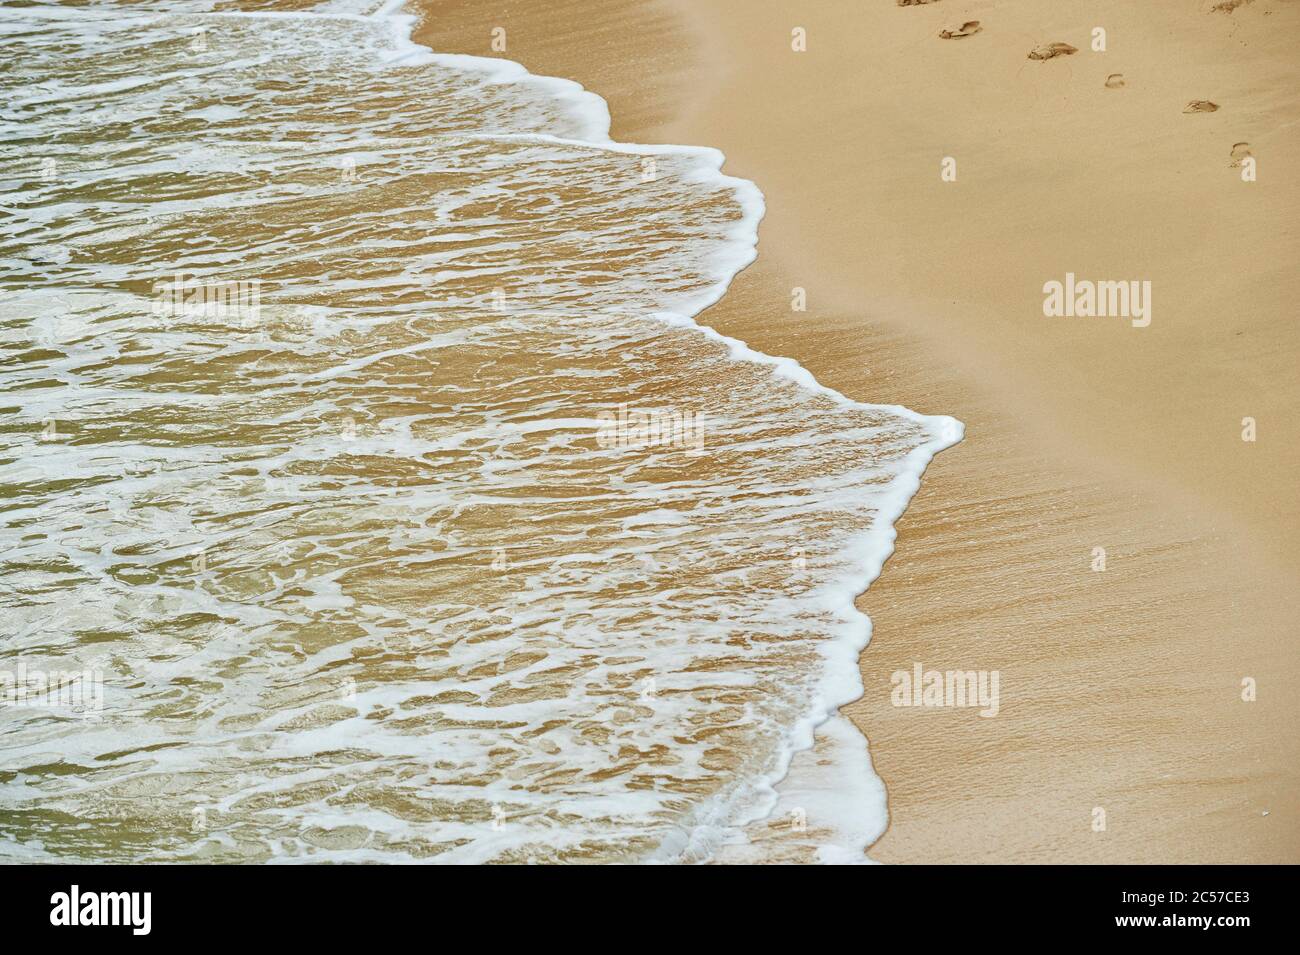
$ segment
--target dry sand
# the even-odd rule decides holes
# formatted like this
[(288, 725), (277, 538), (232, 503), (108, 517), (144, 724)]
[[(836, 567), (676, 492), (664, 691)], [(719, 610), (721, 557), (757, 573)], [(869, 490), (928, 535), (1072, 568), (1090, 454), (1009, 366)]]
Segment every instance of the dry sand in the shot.
[[(1297, 176), (1300, 3), (1256, 0), (1223, 11), (1210, 2), (937, 2), (899, 8), (893, 0), (792, 2), (586, 0), (530, 6), (498, 0), (419, 0), (428, 17), (418, 36), (437, 50), (489, 55), (493, 27), (506, 28), (506, 55), (537, 73), (571, 77), (609, 100), (617, 140), (715, 145), (728, 155), (727, 172), (755, 180), (768, 198), (757, 261), (702, 320), (769, 353), (796, 357), (826, 384), (854, 397), (953, 415), (967, 423), (967, 441), (937, 457), (900, 526), (896, 553), (862, 602), (875, 627), (861, 664), (867, 693), (845, 711), (865, 733), (890, 797), (891, 827), (870, 853), (883, 862), (1300, 862), (1297, 612), (1300, 427), (1296, 420)], [(1001, 671), (1001, 712), (985, 720), (973, 709), (892, 707), (890, 674), (919, 662), (928, 668)], [(1042, 285), (1069, 271), (1085, 279), (1152, 281), (1152, 324), (1138, 329), (1122, 318), (1045, 318)], [(1232, 148), (1244, 141), (1257, 162), (1257, 181), (1243, 182)], [(1071, 43), (1078, 52), (1037, 61), (1028, 52), (1047, 42)], [(942, 40), (942, 28), (976, 20), (973, 35)], [(807, 289), (808, 312), (790, 311), (790, 288)], [(1258, 441), (1240, 439), (1244, 416), (1257, 419)], [(957, 181), (940, 180), (942, 158), (956, 159)], [(807, 51), (791, 50), (792, 28), (807, 30)], [(1213, 100), (1216, 112), (1183, 112), (1191, 100)], [(1093, 27), (1106, 29), (1106, 52), (1091, 49)], [(1107, 550), (1105, 572), (1090, 569), (1094, 547)], [(1258, 700), (1242, 701), (1245, 677), (1257, 680)]]

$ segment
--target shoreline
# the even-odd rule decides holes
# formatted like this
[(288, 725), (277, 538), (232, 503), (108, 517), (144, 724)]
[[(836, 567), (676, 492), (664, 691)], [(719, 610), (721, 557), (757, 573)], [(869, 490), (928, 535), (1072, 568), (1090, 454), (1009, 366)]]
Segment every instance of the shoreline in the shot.
[[(804, 110), (806, 126), (853, 138), (851, 115), (866, 100), (897, 115), (888, 91), (848, 96), (829, 79), (846, 61), (824, 61), (825, 76), (790, 78), (786, 39), (791, 18), (813, 19), (779, 4), (757, 4), (741, 18), (718, 3), (636, 5), (604, 0), (537, 14), (508, 12), (506, 4), (421, 3), (432, 10), (416, 37), (439, 51), (489, 54), (490, 28), (504, 23), (511, 41), (504, 54), (534, 73), (572, 78), (608, 100), (615, 139), (699, 143), (723, 150), (729, 174), (754, 180), (769, 198), (756, 259), (700, 321), (769, 354), (791, 355), (828, 387), (860, 400), (938, 411), (966, 421), (967, 441), (934, 461), (898, 524), (894, 555), (858, 605), (872, 616), (873, 640), (858, 662), (866, 693), (843, 711), (866, 736), (890, 801), (890, 828), (869, 852), (879, 862), (1022, 861), (1095, 862), (1296, 861), (1300, 828), (1287, 796), (1296, 781), (1294, 663), (1284, 651), (1294, 615), (1295, 540), (1259, 529), (1272, 491), (1285, 495), (1290, 451), (1285, 440), (1249, 472), (1267, 490), (1248, 501), (1210, 508), (1201, 487), (1241, 467), (1222, 454), (1196, 474), (1134, 449), (1134, 435), (1150, 440), (1132, 421), (1117, 431), (1086, 401), (1044, 390), (1042, 379), (1074, 382), (1081, 368), (1107, 368), (1155, 407), (1167, 380), (1142, 378), (1146, 362), (1200, 361), (1210, 341), (1203, 332), (1172, 342), (1156, 318), (1163, 354), (1133, 358), (1130, 341), (1074, 329), (1057, 343), (1016, 341), (981, 302), (1016, 304), (980, 279), (953, 302), (917, 288), (917, 268), (971, 277), (953, 249), (986, 263), (969, 229), (930, 258), (891, 248), (857, 280), (845, 280), (862, 263), (833, 249), (880, 248), (880, 236), (844, 239), (867, 218), (833, 213), (826, 196), (845, 197), (845, 210), (882, 209), (895, 213), (887, 234), (909, 246), (933, 241), (948, 198), (927, 201), (906, 175), (868, 176), (867, 196), (847, 162), (872, 148), (863, 141), (792, 150), (788, 138)], [(889, 705), (889, 674), (916, 665), (1001, 671), (1005, 701), (996, 720), (958, 709), (919, 711)], [(1013, 214), (1043, 200), (1039, 183), (984, 183)], [(887, 61), (894, 36), (851, 31), (863, 64)], [(1038, 128), (1026, 121), (1001, 143), (1032, 164)], [(1297, 390), (1266, 360), (1270, 410)], [(1252, 671), (1271, 687), (1249, 706), (1237, 698), (1237, 682)], [(919, 119), (890, 148), (902, 155), (933, 132)], [(813, 305), (802, 319), (788, 312), (789, 288), (806, 287)], [(1105, 575), (1089, 571), (1088, 557), (1103, 540), (1112, 559)], [(983, 3), (1005, 25), (1013, 4)], [(1106, 237), (1089, 230), (1086, 244), (1105, 254)], [(1067, 9), (1037, 19), (1074, 24)], [(966, 771), (955, 787), (939, 767)], [(810, 52), (828, 31), (813, 23)], [(1098, 808), (1114, 823), (1095, 829)], [(906, 15), (892, 7), (863, 17)], [(916, 10), (931, 20), (951, 11)], [(826, 91), (813, 109), (810, 89)]]
[[(773, 376), (785, 378), (844, 407), (886, 412), (926, 428), (932, 437), (906, 455), (907, 464), (884, 493), (885, 504), (870, 529), (855, 538), (865, 555), (854, 581), (846, 586), (842, 611), (861, 620), (862, 640), (849, 648), (853, 662), (843, 676), (833, 664), (843, 649), (841, 641), (831, 640), (823, 652), (828, 662), (810, 709), (794, 725), (780, 754), (775, 774), (754, 779), (747, 807), (724, 831), (744, 834), (745, 846), (716, 841), (719, 830), (709, 822), (690, 829), (683, 848), (669, 849), (668, 857), (686, 861), (696, 858), (698, 841), (712, 846), (703, 857), (710, 862), (832, 861), (845, 864), (865, 861), (865, 850), (883, 828), (869, 825), (867, 838), (843, 820), (854, 818), (853, 806), (827, 809), (834, 801), (826, 791), (843, 788), (834, 780), (808, 781), (820, 774), (805, 763), (815, 757), (820, 766), (834, 758), (843, 773), (860, 777), (853, 791), (868, 794), (882, 785), (865, 756), (860, 767), (843, 765), (844, 756), (830, 757), (832, 751), (866, 747), (866, 738), (840, 712), (862, 695), (861, 673), (855, 664), (870, 637), (871, 621), (856, 603), (878, 577), (895, 549), (897, 523), (920, 488), (926, 471), (937, 454), (961, 442), (965, 425), (949, 415), (920, 413), (902, 405), (859, 402), (820, 382), (793, 357), (765, 353), (704, 323), (702, 317), (722, 301), (737, 279), (758, 256), (758, 230), (767, 208), (760, 189), (752, 181), (724, 172), (725, 154), (707, 145), (636, 142), (615, 138), (609, 104), (593, 90), (564, 77), (534, 74), (517, 60), (446, 52), (431, 46), (433, 56), (454, 66), (491, 71), (498, 62), (503, 82), (525, 81), (556, 89), (559, 98), (577, 103), (576, 110), (590, 119), (583, 139), (558, 139), (620, 152), (707, 154), (715, 176), (733, 190), (744, 215), (729, 237), (748, 251), (734, 262), (719, 266), (714, 291), (689, 304), (684, 324), (726, 348), (732, 359), (771, 367)], [(780, 830), (786, 791), (792, 788), (805, 791), (803, 801), (821, 801), (824, 814), (821, 826), (815, 820), (811, 837)], [(771, 808), (756, 815), (753, 807), (770, 802)], [(842, 692), (846, 677), (853, 686), (846, 692)], [(807, 810), (797, 805), (791, 811), (802, 814)], [(756, 845), (760, 856), (746, 854)], [(887, 811), (878, 811), (887, 826)]]

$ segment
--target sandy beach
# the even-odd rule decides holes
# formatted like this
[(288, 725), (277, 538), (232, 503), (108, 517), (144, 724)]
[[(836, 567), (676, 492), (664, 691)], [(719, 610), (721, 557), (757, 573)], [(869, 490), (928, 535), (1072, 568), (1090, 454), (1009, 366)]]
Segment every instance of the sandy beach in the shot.
[[(1294, 862), (1300, 859), (1297, 621), (1296, 471), (1300, 461), (1294, 326), (1297, 181), (1289, 161), (1300, 147), (1294, 37), (1300, 8), (1281, 0), (1229, 3), (1008, 2), (858, 3), (585, 0), (531, 8), (512, 3), (421, 0), (418, 39), (436, 50), (516, 59), (534, 73), (569, 77), (607, 98), (618, 141), (710, 145), (727, 154), (726, 172), (755, 181), (767, 199), (756, 261), (700, 320), (769, 354), (791, 356), (848, 397), (961, 418), (967, 439), (935, 459), (901, 523), (895, 553), (861, 603), (875, 627), (861, 664), (865, 696), (845, 710), (869, 740), (874, 766), (889, 791), (890, 828), (869, 852), (879, 862)], [(1000, 672), (1000, 710), (989, 718), (972, 709), (892, 706), (891, 674), (915, 667)], [(1044, 283), (1085, 280), (1151, 282), (1149, 325), (1121, 317), (1046, 317)], [(1076, 51), (1034, 59), (1030, 51), (1055, 42)], [(791, 310), (794, 288), (806, 290), (807, 311)], [(494, 28), (504, 28), (505, 50), (493, 50)]]

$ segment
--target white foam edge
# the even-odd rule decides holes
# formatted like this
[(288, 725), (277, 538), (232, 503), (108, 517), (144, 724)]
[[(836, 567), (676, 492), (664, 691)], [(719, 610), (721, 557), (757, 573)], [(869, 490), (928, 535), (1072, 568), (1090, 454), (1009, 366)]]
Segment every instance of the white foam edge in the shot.
[[(878, 578), (894, 549), (898, 531), (893, 527), (920, 486), (921, 477), (935, 454), (963, 440), (964, 424), (953, 417), (921, 414), (902, 406), (858, 402), (818, 382), (811, 372), (790, 357), (770, 356), (693, 318), (723, 298), (735, 277), (757, 258), (758, 227), (766, 210), (762, 194), (754, 182), (723, 174), (724, 154), (715, 148), (688, 145), (617, 143), (610, 138), (610, 112), (604, 98), (569, 79), (533, 75), (517, 61), (464, 54), (439, 54), (412, 39), (418, 16), (405, 12), (406, 0), (388, 0), (370, 16), (390, 20), (398, 47), (392, 63), (433, 62), (459, 69), (487, 72), (493, 82), (532, 84), (573, 106), (587, 126), (582, 139), (536, 135), (517, 137), (623, 153), (693, 155), (702, 160), (717, 184), (733, 190), (743, 215), (728, 237), (736, 253), (713, 265), (717, 280), (711, 289), (689, 301), (689, 313), (659, 312), (653, 316), (667, 323), (696, 329), (724, 346), (733, 360), (771, 365), (775, 374), (848, 408), (888, 412), (920, 424), (933, 436), (907, 454), (898, 474), (880, 494), (880, 504), (870, 529), (857, 536), (850, 562), (862, 568), (860, 573), (830, 589), (828, 596), (836, 603), (826, 608), (855, 622), (842, 639), (832, 639), (821, 647), (826, 664), (820, 690), (805, 716), (794, 725), (771, 773), (746, 781), (759, 798), (756, 810), (726, 820), (727, 828), (739, 828), (769, 817), (779, 801), (777, 786), (787, 775), (795, 754), (813, 748), (816, 729), (838, 715), (839, 708), (860, 698), (865, 691), (857, 661), (870, 640), (872, 626), (869, 617), (856, 608), (856, 599)], [(861, 845), (826, 847), (821, 856), (841, 859), (862, 852), (883, 832), (885, 819), (877, 826), (847, 825), (840, 830), (859, 833)], [(717, 841), (709, 832), (685, 832), (687, 845)], [(667, 861), (664, 853), (653, 853), (649, 861)], [(706, 823), (694, 829), (714, 830), (713, 824)]]

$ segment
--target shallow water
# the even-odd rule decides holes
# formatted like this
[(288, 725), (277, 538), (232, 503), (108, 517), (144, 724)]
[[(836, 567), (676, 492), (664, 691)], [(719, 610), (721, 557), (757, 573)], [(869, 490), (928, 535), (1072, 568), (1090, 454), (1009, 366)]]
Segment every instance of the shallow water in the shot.
[[(816, 724), (860, 691), (855, 662), (869, 625), (851, 606), (891, 547), (891, 527), (931, 454), (960, 435), (956, 422), (846, 401), (791, 364), (767, 360), (690, 322), (752, 257), (761, 198), (753, 185), (721, 175), (716, 151), (610, 145), (603, 102), (570, 84), (530, 77), (509, 63), (432, 55), (406, 41), (410, 23), (374, 2), (281, 5), (150, 3), (0, 9), (6, 108), (0, 116), (0, 670), (14, 674), (87, 673), (80, 698), (0, 706), (0, 857), (9, 859), (490, 861), (701, 860), (776, 803), (771, 787)], [(876, 780), (861, 766), (837, 781), (871, 822), (812, 819), (823, 849), (852, 853), (885, 812)]]

